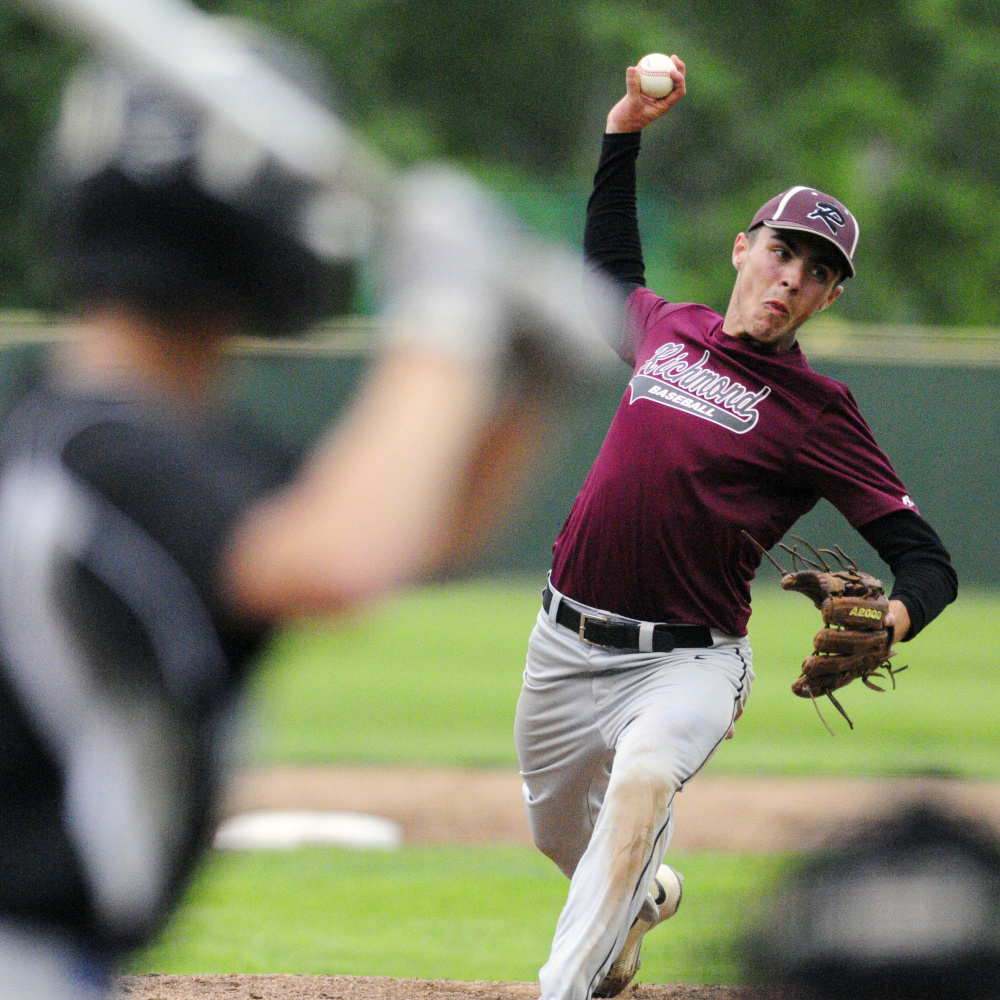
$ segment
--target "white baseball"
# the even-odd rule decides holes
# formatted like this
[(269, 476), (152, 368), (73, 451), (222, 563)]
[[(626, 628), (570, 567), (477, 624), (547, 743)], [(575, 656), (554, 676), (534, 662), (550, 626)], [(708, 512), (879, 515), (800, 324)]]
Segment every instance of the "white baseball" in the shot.
[(670, 75), (670, 71), (677, 68), (670, 56), (659, 53), (653, 53), (643, 57), (638, 64), (640, 88), (643, 93), (654, 98), (661, 99), (667, 97), (674, 88), (674, 83)]

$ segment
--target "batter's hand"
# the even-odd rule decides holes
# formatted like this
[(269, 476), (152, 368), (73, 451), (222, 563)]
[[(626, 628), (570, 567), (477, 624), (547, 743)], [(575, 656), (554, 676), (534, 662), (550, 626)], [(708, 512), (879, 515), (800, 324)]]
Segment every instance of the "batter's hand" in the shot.
[(686, 90), (685, 80), (686, 66), (677, 56), (671, 56), (677, 68), (670, 74), (674, 84), (674, 90), (665, 98), (657, 99), (642, 93), (640, 88), (638, 67), (630, 66), (626, 72), (627, 93), (612, 109), (608, 115), (606, 133), (619, 133), (639, 131), (663, 115), (680, 100), (684, 97)]

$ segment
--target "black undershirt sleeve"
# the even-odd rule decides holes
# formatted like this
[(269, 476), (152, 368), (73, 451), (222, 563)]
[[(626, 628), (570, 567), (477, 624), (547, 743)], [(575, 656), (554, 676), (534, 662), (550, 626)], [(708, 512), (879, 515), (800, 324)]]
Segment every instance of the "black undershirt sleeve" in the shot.
[(912, 622), (906, 640), (913, 638), (957, 597), (957, 577), (949, 556), (940, 539), (928, 523), (914, 511), (900, 510), (883, 516), (861, 527), (859, 532), (889, 566), (896, 580), (889, 598), (900, 600), (907, 608)]
[(584, 253), (588, 262), (621, 284), (627, 294), (646, 283), (636, 204), (636, 161), (639, 153), (641, 132), (604, 134), (600, 159), (587, 209), (584, 236)]

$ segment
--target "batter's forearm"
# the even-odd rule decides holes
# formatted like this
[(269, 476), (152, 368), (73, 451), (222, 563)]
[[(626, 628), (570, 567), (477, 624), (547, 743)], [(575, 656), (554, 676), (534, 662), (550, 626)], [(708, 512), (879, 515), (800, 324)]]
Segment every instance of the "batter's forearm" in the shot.
[[(303, 613), (329, 613), (348, 608), (451, 566), (456, 549), (467, 550), (477, 536), (478, 523), (463, 523), (459, 513), (482, 519), (492, 515), (488, 507), (467, 496), (470, 487), (491, 488), (504, 510), (506, 484), (497, 484), (491, 461), (479, 460), (479, 444), (487, 439), (500, 457), (501, 473), (516, 462), (508, 460), (507, 427), (495, 428), (495, 387), (487, 371), (440, 354), (403, 349), (384, 356), (350, 411), (308, 461), (298, 478), (268, 503), (249, 514), (233, 533), (223, 565), (224, 585), (232, 603), (244, 613), (266, 621)], [(513, 445), (522, 467), (529, 467), (520, 437)]]

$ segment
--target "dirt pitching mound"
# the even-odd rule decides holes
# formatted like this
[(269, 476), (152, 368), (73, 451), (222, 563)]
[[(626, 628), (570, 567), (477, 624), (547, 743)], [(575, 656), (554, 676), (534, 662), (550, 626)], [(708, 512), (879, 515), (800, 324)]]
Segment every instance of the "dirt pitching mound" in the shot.
[[(121, 988), (122, 1000), (538, 1000), (539, 989), (536, 983), (470, 982), (439, 980), (398, 979), (379, 977), (281, 975), (204, 975), (186, 976), (149, 974), (125, 978)], [(786, 995), (775, 991), (749, 987), (635, 984), (622, 994), (623, 1000), (790, 1000)]]

